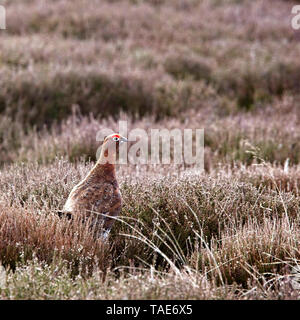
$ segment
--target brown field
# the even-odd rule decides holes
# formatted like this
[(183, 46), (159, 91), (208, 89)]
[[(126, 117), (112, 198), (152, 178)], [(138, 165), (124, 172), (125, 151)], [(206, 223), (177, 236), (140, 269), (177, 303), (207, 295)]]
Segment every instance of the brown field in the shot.
[[(2, 0), (7, 12), (7, 29), (0, 32), (0, 299), (300, 299), (300, 293), (300, 117), (299, 107), (300, 87), (300, 36), (290, 27), (291, 9), (298, 1), (266, 0), (123, 0), (106, 1), (86, 0), (28, 1)], [(118, 130), (118, 120), (128, 120), (128, 129), (175, 128), (205, 128), (205, 170), (201, 172), (192, 166), (161, 165), (120, 165), (117, 172), (124, 203), (121, 215), (115, 224), (108, 242), (93, 239), (88, 226), (59, 219), (55, 214), (63, 205), (71, 189), (89, 170), (96, 159), (96, 134), (102, 127)]]

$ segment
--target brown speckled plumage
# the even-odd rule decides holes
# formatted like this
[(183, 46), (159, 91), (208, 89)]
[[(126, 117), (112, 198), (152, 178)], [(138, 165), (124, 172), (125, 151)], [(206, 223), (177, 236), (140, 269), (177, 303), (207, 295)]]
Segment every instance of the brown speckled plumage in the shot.
[(115, 220), (109, 217), (114, 217), (118, 216), (121, 210), (122, 201), (116, 176), (115, 164), (114, 163), (119, 147), (119, 142), (128, 141), (124, 137), (114, 134), (105, 138), (100, 157), (96, 164), (82, 181), (73, 188), (65, 204), (62, 213), (72, 218), (76, 215), (79, 215), (90, 218), (97, 237), (105, 232), (109, 232)]

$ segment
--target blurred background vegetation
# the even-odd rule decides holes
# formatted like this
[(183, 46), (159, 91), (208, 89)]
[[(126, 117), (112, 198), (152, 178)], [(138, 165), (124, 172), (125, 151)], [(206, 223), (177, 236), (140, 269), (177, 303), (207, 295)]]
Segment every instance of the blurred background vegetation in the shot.
[[(0, 144), (1, 162), (27, 159), (39, 152), (32, 143), (33, 136), (40, 135), (45, 127), (56, 135), (70, 127), (58, 128), (69, 119), (75, 109), (82, 116), (92, 115), (97, 120), (108, 118), (114, 121), (124, 118), (135, 120), (149, 117), (163, 126), (168, 125), (170, 117), (182, 122), (183, 127), (202, 127), (206, 129), (206, 147), (227, 160), (246, 160), (241, 140), (248, 139), (258, 145), (268, 160), (283, 163), (287, 157), (294, 163), (298, 163), (299, 147), (297, 129), (300, 68), (299, 59), (299, 38), (290, 25), (292, 1), (202, 1), (198, 0), (144, 1), (103, 1), (87, 0), (50, 2), (30, 0), (25, 2), (11, 1), (2, 1), (7, 11), (7, 30), (1, 32), (0, 55)], [(91, 148), (86, 145), (85, 133), (80, 132), (83, 137), (71, 142), (69, 158), (73, 160), (87, 153), (81, 151)], [(226, 141), (219, 141), (219, 137), (227, 136)], [(94, 158), (94, 151), (87, 156)], [(53, 152), (65, 153), (64, 149)]]

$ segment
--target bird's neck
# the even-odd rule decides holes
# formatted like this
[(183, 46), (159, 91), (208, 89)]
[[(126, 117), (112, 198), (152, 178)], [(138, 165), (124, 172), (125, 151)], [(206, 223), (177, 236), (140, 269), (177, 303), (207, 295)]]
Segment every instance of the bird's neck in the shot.
[(102, 149), (100, 156), (98, 160), (95, 165), (91, 171), (91, 173), (96, 175), (99, 176), (104, 176), (102, 177), (108, 176), (115, 177), (116, 173), (115, 165), (116, 161), (116, 153), (111, 151), (112, 152), (108, 152), (108, 149)]

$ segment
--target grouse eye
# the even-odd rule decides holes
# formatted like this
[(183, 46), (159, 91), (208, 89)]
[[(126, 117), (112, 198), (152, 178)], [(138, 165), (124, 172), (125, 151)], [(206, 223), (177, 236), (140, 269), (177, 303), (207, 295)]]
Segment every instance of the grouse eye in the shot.
[(115, 141), (119, 141), (119, 138), (117, 137), (113, 137), (114, 142)]

